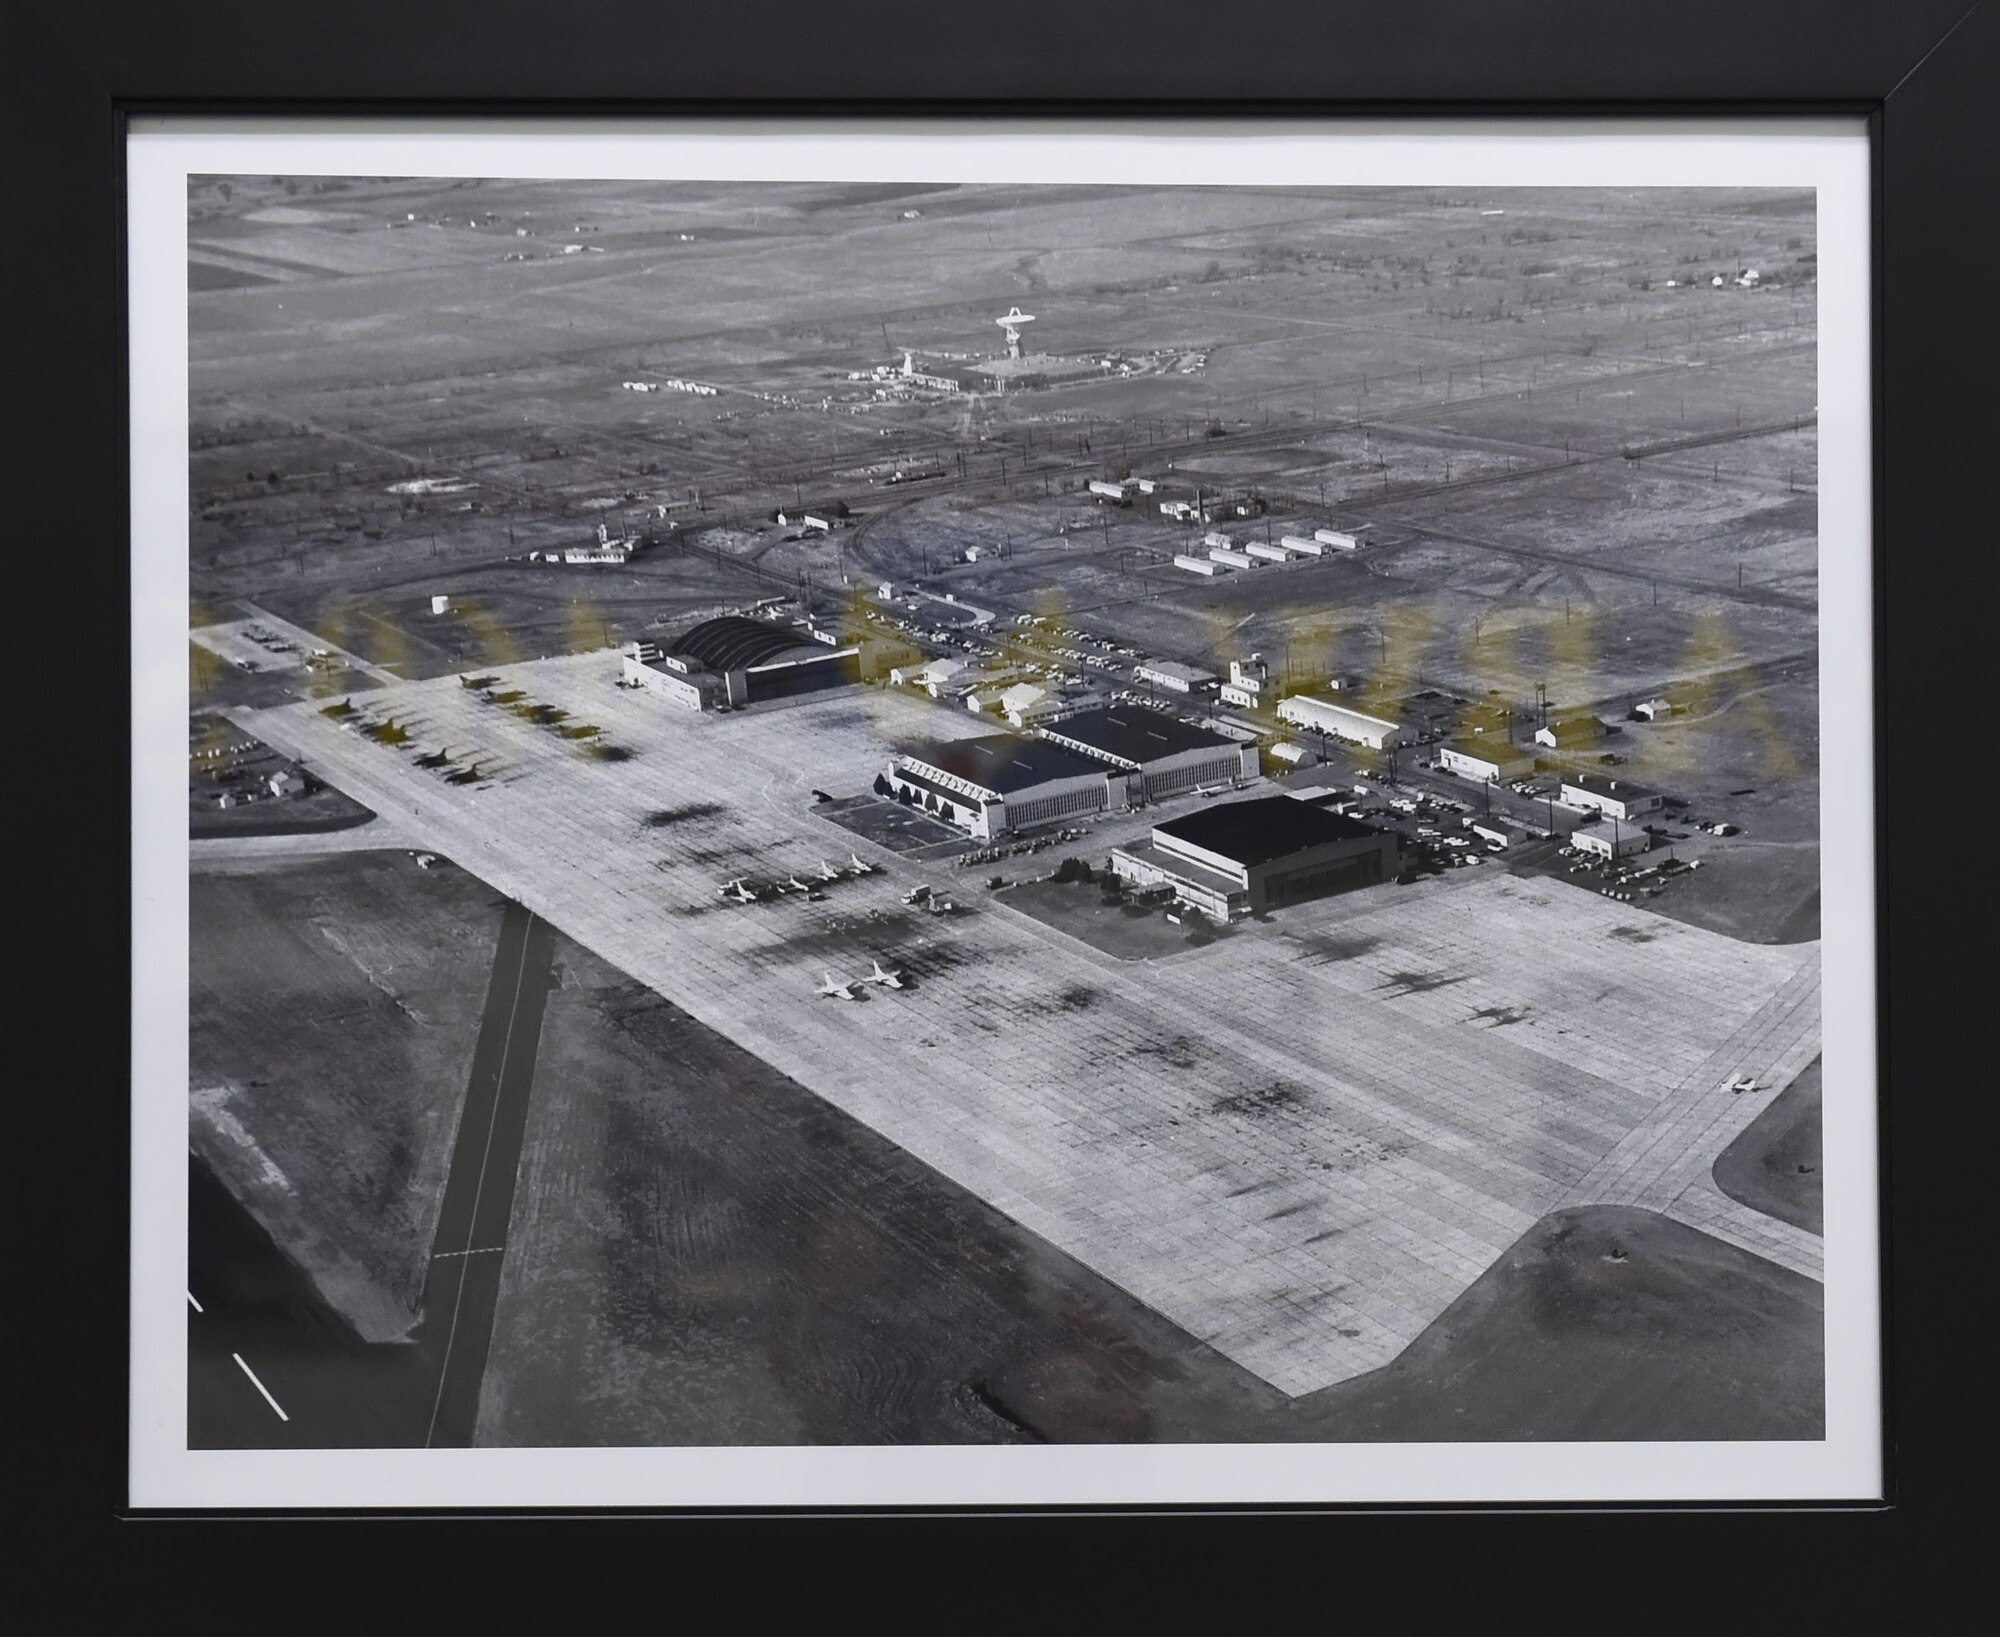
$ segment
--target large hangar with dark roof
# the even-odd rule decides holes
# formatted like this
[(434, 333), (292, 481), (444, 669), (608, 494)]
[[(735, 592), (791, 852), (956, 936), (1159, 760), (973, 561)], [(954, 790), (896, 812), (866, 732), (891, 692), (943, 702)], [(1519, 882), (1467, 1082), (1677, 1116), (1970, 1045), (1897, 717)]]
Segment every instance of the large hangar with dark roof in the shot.
[(1047, 740), (1002, 733), (954, 740), (929, 741), (911, 746), (896, 756), (887, 774), (896, 794), (983, 840), (1102, 811), (1110, 804), (1113, 770), (1102, 762)]
[(863, 656), (859, 646), (840, 646), (820, 640), (806, 630), (738, 615), (724, 615), (701, 622), (670, 645), (636, 644), (623, 661), (624, 680), (694, 709), (747, 705), (861, 681)]
[(1217, 803), (1155, 826), (1149, 840), (1113, 850), (1110, 861), (1113, 873), (1141, 890), (1171, 888), (1176, 901), (1220, 922), (1394, 879), (1399, 864), (1397, 835), (1286, 794)]
[(1241, 744), (1162, 711), (1141, 706), (1119, 705), (1077, 712), (1041, 726), (1042, 737), (1109, 765), (1120, 773), (1128, 801), (1155, 800), (1210, 785), (1229, 785), (1258, 776), (1256, 746)]

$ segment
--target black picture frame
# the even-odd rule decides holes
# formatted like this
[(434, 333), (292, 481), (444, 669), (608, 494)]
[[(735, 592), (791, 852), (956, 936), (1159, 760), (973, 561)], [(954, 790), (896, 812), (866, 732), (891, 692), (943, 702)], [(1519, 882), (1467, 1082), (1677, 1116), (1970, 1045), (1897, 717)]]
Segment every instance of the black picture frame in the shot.
[[(19, 1003), (60, 1049), (16, 1099), (30, 1118), (15, 1147), (36, 1236), (18, 1309), (36, 1329), (38, 1462), (22, 1492), (65, 1530), (68, 1607), (190, 1609), (220, 1553), (263, 1589), (295, 1575), (327, 1612), (368, 1587), (327, 1567), (384, 1547), (496, 1569), (530, 1544), (564, 1563), (548, 1594), (573, 1625), (630, 1592), (635, 1569), (684, 1598), (694, 1577), (782, 1559), (896, 1563), (891, 1600), (918, 1596), (908, 1564), (954, 1551), (986, 1565), (969, 1594), (990, 1608), (1037, 1589), (994, 1566), (1082, 1555), (1118, 1586), (1217, 1579), (1238, 1617), (1274, 1588), (1351, 1617), (1584, 1608), (1639, 1626), (1725, 1611), (1728, 1630), (1836, 1617), (1834, 1628), (1980, 1629), (1976, 1616), (1921, 1622), (1917, 1602), (1971, 1589), (1978, 1562), (1981, 1397), (1972, 1379), (1985, 1229), (1971, 1157), (1991, 1151), (1970, 1030), (1985, 969), (1966, 872), (1940, 865), (1934, 828), (1964, 754), (1984, 565), (1971, 491), (1984, 452), (1978, 359), (1993, 357), (1987, 263), (1960, 235), (1991, 208), (2000, 11), (1960, 0), (1554, 4), (1161, 5), (1139, 12), (1044, 5), (664, 8), (616, 0), (559, 9), (509, 0), (483, 6), (142, 7), (127, 0), (27, 0), (10, 19), (9, 192), (20, 236), (9, 270), (18, 381), (36, 400), (13, 445), (17, 604), (36, 630), (19, 677), (61, 678), (63, 732), (28, 752), (31, 879), (40, 959)], [(586, 1530), (519, 1519), (229, 1523), (125, 1514), (128, 1017), (121, 1007), (130, 924), (125, 605), (112, 590), (127, 544), (121, 136), (130, 117), (153, 112), (348, 115), (664, 114), (1497, 116), (1844, 113), (1868, 118), (1875, 154), (1876, 741), (1888, 1496), (1879, 1507), (1571, 1508), (981, 1519), (962, 1519), (724, 1521), (677, 1529), (629, 1517)], [(1301, 1563), (1350, 1565), (1328, 1586)]]

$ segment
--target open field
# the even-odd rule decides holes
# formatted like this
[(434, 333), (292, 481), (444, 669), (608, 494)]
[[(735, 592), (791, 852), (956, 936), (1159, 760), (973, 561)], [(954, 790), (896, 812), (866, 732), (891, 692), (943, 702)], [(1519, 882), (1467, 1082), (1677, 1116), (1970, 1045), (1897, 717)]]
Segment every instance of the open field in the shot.
[[(972, 717), (864, 690), (722, 719), (671, 713), (613, 687), (609, 655), (511, 666), (509, 688), (599, 725), (634, 756), (608, 764), (448, 680), (379, 691), (412, 738), (399, 748), (344, 731), (310, 705), (246, 714), (246, 725), (542, 915), (558, 928), (1288, 1393), (1305, 1393), (1387, 1363), (1533, 1224), (1559, 1205), (1610, 1200), (1675, 1215), (1685, 1194), (1708, 1229), (1816, 1276), (1817, 1240), (1719, 1209), (1696, 1183), (1757, 1107), (1725, 1089), (1739, 1072), (1782, 1083), (1817, 1050), (1817, 946), (1747, 946), (1560, 887), (1485, 873), (1317, 903), (1132, 973), (985, 897), (958, 918), (913, 917), (901, 892), (942, 872), (901, 866), (832, 887), (827, 903), (720, 904), (716, 884), (735, 874), (810, 870), (827, 849), (808, 791), (864, 789), (894, 739)], [(861, 968), (875, 955), (916, 972), (921, 987), (844, 1006), (812, 998), (822, 970)], [(490, 760), (487, 783), (453, 785), (415, 761), (444, 742)], [(646, 814), (690, 799), (714, 804), (701, 820), (648, 831)]]
[[(714, 607), (786, 591), (825, 603), (877, 580), (916, 581), (1008, 615), (1053, 603), (1149, 652), (1216, 665), (1244, 651), (1283, 652), (1294, 676), (1354, 673), (1389, 707), (1420, 677), (1524, 701), (1539, 680), (1555, 704), (1616, 704), (1816, 648), (1816, 246), (1811, 195), (1745, 190), (1168, 189), (661, 184), (205, 179), (191, 195), (194, 595), (207, 605), (249, 596), (407, 677), (579, 650), (682, 627)], [(1326, 521), (1364, 531), (1356, 558), (1194, 579), (1166, 563), (1189, 535), (1145, 504), (1108, 516), (1086, 503), (1087, 479), (1130, 471), (1256, 498), (1269, 509), (1238, 535)], [(1030, 346), (1068, 357), (1178, 352), (1199, 366), (1010, 394), (883, 395), (847, 375), (917, 352), (965, 362), (995, 349), (992, 315), (1019, 301), (1040, 314)], [(1764, 689), (1791, 767), (1717, 787), (1759, 783), (1786, 840), (1816, 830), (1817, 668), (1808, 663)], [(582, 537), (601, 518), (658, 532), (666, 542), (622, 569), (546, 568), (508, 559)], [(1768, 752), (1774, 736), (1744, 712), (1685, 760), (1685, 779)], [(816, 542), (786, 540), (774, 509), (836, 499), (852, 507), (854, 525)], [(624, 392), (625, 379), (706, 382), (717, 395)], [(463, 600), (451, 617), (428, 613), (437, 591)]]
[(262, 861), (240, 842), (195, 843), (232, 852), (221, 874), (198, 867), (190, 883), (190, 1146), (311, 1279), (320, 1296), (367, 1342), (400, 1338), (417, 1322), (434, 1221), (488, 979), (498, 914), (492, 890), (454, 867), (419, 870), (402, 851), (331, 851), (304, 861), (267, 842)]

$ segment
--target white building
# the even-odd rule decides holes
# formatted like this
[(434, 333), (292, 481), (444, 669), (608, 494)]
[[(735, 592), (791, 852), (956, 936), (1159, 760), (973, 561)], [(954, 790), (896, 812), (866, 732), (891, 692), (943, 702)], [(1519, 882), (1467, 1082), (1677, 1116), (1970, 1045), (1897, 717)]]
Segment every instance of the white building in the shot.
[(1215, 686), (1219, 680), (1215, 674), (1198, 668), (1166, 660), (1155, 660), (1136, 666), (1132, 672), (1135, 680), (1181, 694), (1203, 692)]
[(1315, 538), (1309, 538), (1295, 534), (1282, 535), (1279, 543), (1287, 553), (1295, 556), (1317, 558), (1324, 555), (1325, 546)]
[(1661, 793), (1627, 781), (1601, 778), (1595, 775), (1578, 775), (1563, 778), (1560, 799), (1566, 806), (1596, 811), (1609, 818), (1629, 822), (1660, 810), (1665, 799)]
[(638, 542), (630, 536), (612, 537), (606, 524), (600, 523), (597, 528), (594, 543), (564, 548), (560, 559), (566, 564), (603, 564), (622, 565), (628, 562)]
[(1279, 719), (1374, 749), (1390, 749), (1400, 742), (1399, 724), (1315, 696), (1300, 694), (1280, 701), (1276, 711)]
[(1661, 696), (1638, 702), (1632, 713), (1640, 719), (1650, 722), (1656, 722), (1666, 719), (1672, 715), (1672, 704)]
[(1316, 752), (1305, 746), (1291, 741), (1281, 741), (1271, 747), (1270, 753), (1275, 760), (1290, 767), (1299, 768), (1315, 765), (1320, 759)]
[(1097, 480), (1092, 480), (1087, 486), (1089, 494), (1120, 505), (1130, 504), (1126, 484)]
[(1281, 546), (1262, 542), (1252, 541), (1243, 548), (1246, 555), (1264, 561), (1282, 563), (1292, 560), (1292, 555)]
[(1544, 725), (1534, 733), (1534, 742), (1547, 748), (1572, 749), (1595, 742), (1607, 736), (1609, 729), (1603, 721), (1587, 710), (1551, 713)]
[(895, 685), (922, 687), (935, 698), (946, 687), (965, 676), (969, 668), (965, 661), (943, 656), (912, 665), (893, 667), (889, 674), (889, 681)]
[(1231, 660), (1229, 680), (1220, 689), (1220, 697), (1226, 703), (1249, 709), (1258, 708), (1264, 701), (1270, 689), (1268, 666), (1260, 655), (1253, 655), (1247, 660)]
[(1233, 568), (1248, 569), (1256, 567), (1258, 560), (1245, 552), (1229, 548), (1216, 547), (1210, 549), (1208, 555), (1212, 561)]
[(1206, 786), (1233, 785), (1259, 776), (1254, 744), (1243, 744), (1208, 729), (1192, 726), (1162, 711), (1139, 706), (1122, 705), (1085, 710), (1042, 725), (1040, 737), (1114, 768), (1113, 792), (1131, 802), (1156, 800)]
[(1529, 752), (1498, 736), (1472, 735), (1451, 741), (1440, 747), (1439, 757), (1443, 769), (1457, 776), (1481, 782), (1490, 782), (1519, 777), (1533, 770), (1533, 757)]
[(1315, 530), (1314, 537), (1316, 542), (1337, 550), (1353, 551), (1358, 548), (1358, 539), (1353, 534), (1328, 528)]
[(1643, 827), (1631, 827), (1591, 825), (1578, 828), (1570, 838), (1571, 844), (1580, 852), (1607, 859), (1623, 858), (1647, 851), (1651, 845), (1651, 836)]
[(1176, 554), (1173, 559), (1174, 565), (1182, 570), (1210, 577), (1227, 572), (1226, 566), (1212, 560), (1184, 554)]
[(1234, 548), (1236, 542), (1230, 535), (1218, 530), (1210, 530), (1203, 535), (1202, 544), (1206, 547)]
[(1030, 727), (1061, 708), (1061, 701), (1053, 691), (1030, 683), (1022, 683), (1005, 690), (1000, 696), (1000, 711), (1017, 728)]

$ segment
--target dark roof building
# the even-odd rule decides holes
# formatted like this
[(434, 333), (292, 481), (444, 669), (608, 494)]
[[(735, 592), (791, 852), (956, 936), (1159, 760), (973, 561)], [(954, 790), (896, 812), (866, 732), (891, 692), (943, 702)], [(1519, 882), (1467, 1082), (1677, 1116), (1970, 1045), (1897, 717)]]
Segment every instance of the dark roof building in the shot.
[(742, 616), (726, 615), (701, 622), (668, 647), (667, 652), (720, 674), (760, 666), (792, 658), (821, 658), (828, 652), (825, 646), (793, 629)]
[(663, 650), (639, 643), (624, 661), (624, 681), (697, 709), (738, 706), (790, 697), (862, 680), (863, 648), (827, 643), (798, 628), (737, 615), (724, 615), (699, 623)]
[(1155, 838), (1165, 837), (1225, 857), (1242, 866), (1258, 866), (1326, 843), (1376, 837), (1380, 832), (1359, 820), (1313, 803), (1297, 801), (1286, 794), (1217, 804), (1155, 826)]
[(1082, 711), (1045, 724), (1039, 730), (1044, 738), (1125, 772), (1128, 799), (1152, 800), (1208, 785), (1221, 785), (1256, 776), (1258, 769), (1254, 744), (1247, 746), (1202, 727), (1191, 725), (1166, 712), (1139, 706), (1120, 705)]
[(1398, 867), (1398, 837), (1318, 804), (1280, 795), (1217, 804), (1155, 826), (1150, 841), (1112, 851), (1112, 872), (1141, 890), (1167, 890), (1181, 904), (1221, 921), (1393, 879)]
[(946, 773), (1000, 797), (1053, 779), (1102, 774), (1102, 764), (1074, 751), (1047, 741), (1006, 732), (965, 739), (921, 742), (904, 751), (900, 759)]
[(1193, 749), (1234, 748), (1231, 742), (1206, 729), (1191, 725), (1168, 713), (1141, 706), (1118, 706), (1082, 711), (1041, 729), (1044, 737), (1068, 743), (1081, 752), (1133, 769), (1170, 755)]
[(1006, 733), (914, 744), (895, 756), (887, 777), (899, 796), (984, 839), (1103, 811), (1110, 803), (1113, 772), (1102, 762), (1045, 740)]

